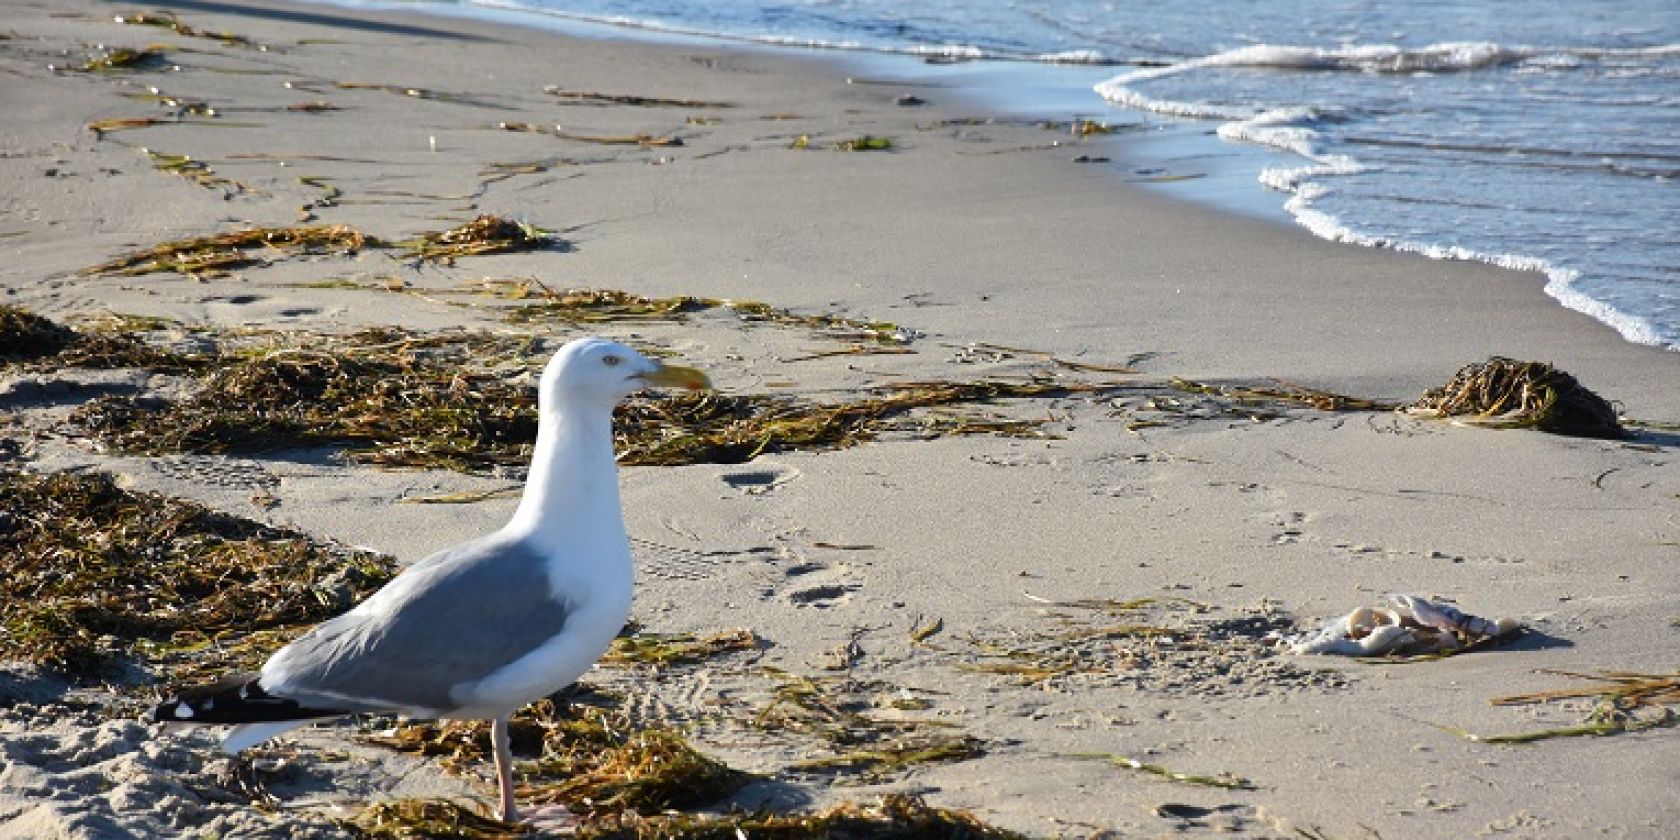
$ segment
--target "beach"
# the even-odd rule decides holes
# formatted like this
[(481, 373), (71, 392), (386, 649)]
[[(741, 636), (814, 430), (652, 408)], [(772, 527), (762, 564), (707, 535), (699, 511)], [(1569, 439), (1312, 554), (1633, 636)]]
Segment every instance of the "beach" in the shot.
[[(128, 4), (58, 0), (18, 5), (0, 26), (0, 301), (67, 325), (113, 324), (180, 353), (270, 340), (315, 353), (478, 334), (497, 336), (495, 374), (516, 385), (532, 353), (596, 332), (706, 370), (720, 394), (832, 405), (925, 383), (1011, 383), (998, 399), (947, 402), (835, 444), (766, 446), (665, 465), (628, 458), (620, 477), (639, 569), (633, 618), (645, 633), (706, 635), (749, 629), (754, 647), (684, 664), (623, 663), (588, 676), (630, 725), (668, 727), (755, 781), (695, 811), (813, 811), (901, 792), (1031, 837), (1664, 837), (1680, 819), (1680, 743), (1654, 708), (1622, 708), (1615, 733), (1502, 745), (1468, 738), (1582, 726), (1598, 697), (1495, 706), (1494, 698), (1605, 684), (1577, 675), (1672, 675), (1680, 611), (1679, 355), (1639, 344), (1546, 296), (1543, 275), (1327, 242), (1294, 227), (1222, 213), (1125, 184), (1080, 158), (1126, 161), (1133, 136), (989, 113), (957, 89), (893, 75), (890, 64), (736, 47), (581, 37), (447, 17), (239, 0)], [(221, 792), (213, 737), (134, 722), (162, 693), (157, 668), (75, 680), (20, 660), (0, 669), (0, 838), (168, 836), (340, 837), (367, 804), (413, 796), (489, 802), (494, 776), (369, 741), (391, 721), (316, 726), (266, 756), (277, 809)], [(187, 369), (11, 363), (0, 375), (5, 470), (106, 472), (127, 492), (158, 494), (406, 562), (500, 526), (514, 509), (519, 466), (343, 458), (342, 445), (136, 453), (99, 436), (77, 412), (101, 398), (184, 399), (200, 376)], [(1463, 425), (1391, 410), (1493, 355), (1551, 363), (1618, 406), (1633, 437), (1602, 440)], [(1528, 628), (1503, 644), (1431, 661), (1375, 662), (1282, 653), (1266, 636), (1303, 630), (1394, 593), (1420, 595)], [(799, 725), (765, 726), (802, 679), (854, 720), (963, 746), (944, 758), (867, 766)], [(161, 243), (248, 229), (335, 225), (365, 233), (361, 246), (259, 247), (221, 271), (89, 269)], [(428, 257), (422, 237), (490, 215), (548, 231), (546, 246), (509, 253)], [(618, 290), (643, 300), (697, 299), (652, 315), (582, 318), (536, 309), (570, 289)], [(126, 68), (96, 66), (115, 47), (156, 51)], [(188, 30), (115, 21), (162, 9)], [(1311, 394), (1381, 402), (1347, 411)], [(373, 327), (405, 331), (390, 341), (352, 338)]]

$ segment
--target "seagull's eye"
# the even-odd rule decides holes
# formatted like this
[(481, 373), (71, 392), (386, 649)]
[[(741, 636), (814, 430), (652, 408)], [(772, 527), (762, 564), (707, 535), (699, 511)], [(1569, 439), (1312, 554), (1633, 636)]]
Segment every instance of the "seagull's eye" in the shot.
[(602, 362), (606, 365), (610, 367), (619, 365), (623, 360), (620, 356), (608, 354), (602, 357)]

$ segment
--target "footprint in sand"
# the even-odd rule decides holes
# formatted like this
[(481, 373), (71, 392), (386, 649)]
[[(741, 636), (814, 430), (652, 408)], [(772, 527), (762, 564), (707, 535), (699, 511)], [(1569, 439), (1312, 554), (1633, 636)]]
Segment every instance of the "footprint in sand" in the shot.
[(756, 464), (751, 468), (732, 471), (721, 476), (721, 480), (728, 486), (747, 495), (761, 495), (769, 493), (798, 478), (802, 473), (794, 468), (772, 462)]
[(854, 570), (847, 564), (828, 564), (812, 561), (805, 561), (790, 567), (786, 571), (791, 586), (783, 597), (791, 604), (801, 607), (830, 608), (842, 605), (850, 600), (851, 593), (860, 588), (861, 584), (855, 580)]
[(255, 461), (245, 461), (213, 456), (181, 455), (155, 459), (149, 463), (154, 471), (171, 478), (196, 484), (259, 492), (278, 487), (282, 479)]

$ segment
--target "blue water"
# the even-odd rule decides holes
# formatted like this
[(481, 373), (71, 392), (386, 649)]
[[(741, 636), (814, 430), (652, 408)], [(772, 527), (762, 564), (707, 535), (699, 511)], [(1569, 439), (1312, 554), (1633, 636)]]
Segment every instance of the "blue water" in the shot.
[(1109, 107), (1205, 123), (1226, 142), (1266, 150), (1246, 201), (1267, 194), (1298, 222), (1324, 238), (1544, 271), (1549, 295), (1612, 326), (1630, 341), (1680, 349), (1680, 0), (1385, 0), (1184, 0), (1169, 5), (1086, 0), (716, 0), (452, 0), (455, 8), (517, 9), (632, 28), (786, 45), (961, 58), (1033, 68), (1031, 73), (988, 73), (998, 99), (1018, 102), (1029, 79), (1033, 94), (1058, 102), (1087, 101), (1093, 114)]

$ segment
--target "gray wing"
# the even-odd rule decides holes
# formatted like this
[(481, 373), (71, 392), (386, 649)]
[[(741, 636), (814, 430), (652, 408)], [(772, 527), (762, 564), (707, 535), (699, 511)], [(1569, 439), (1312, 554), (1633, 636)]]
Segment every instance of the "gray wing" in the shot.
[(399, 587), (397, 603), (380, 605), (384, 609), (349, 613), (319, 625), (275, 655), (264, 669), (263, 689), (305, 704), (365, 712), (402, 711), (418, 714), (442, 714), (459, 707), (450, 695), (455, 686), (476, 681), (539, 647), (563, 630), (572, 606), (553, 597), (543, 558), (523, 543), (492, 535), (433, 554), (406, 570), (386, 588)]

